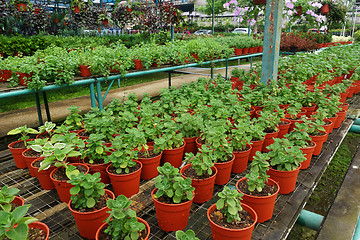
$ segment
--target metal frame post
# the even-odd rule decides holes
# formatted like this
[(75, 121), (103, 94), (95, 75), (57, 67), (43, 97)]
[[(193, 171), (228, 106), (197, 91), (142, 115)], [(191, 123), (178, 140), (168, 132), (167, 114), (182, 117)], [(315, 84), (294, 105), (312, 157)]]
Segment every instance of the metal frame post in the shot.
[(213, 79), (214, 71), (213, 64), (211, 61), (210, 65), (211, 69), (211, 79)]
[(96, 104), (96, 96), (95, 94), (94, 83), (91, 83), (90, 86), (90, 90), (91, 106), (92, 108), (96, 108), (97, 107)]
[(215, 0), (213, 0), (212, 3), (212, 34), (214, 34), (214, 24), (215, 10), (215, 5), (214, 7), (215, 3)]
[(37, 91), (35, 94), (35, 100), (37, 109), (38, 117), (39, 125), (43, 125), (43, 121), (42, 116), (40, 102), (39, 94)]
[(171, 75), (172, 71), (168, 71), (168, 87), (170, 90), (171, 86)]
[(47, 95), (45, 91), (43, 93), (42, 91), (44, 101), (45, 111), (46, 109), (47, 121), (50, 122), (51, 122), (51, 118), (48, 102)]
[(353, 19), (353, 23), (352, 34), (352, 38), (353, 38), (355, 27), (357, 16), (357, 8), (355, 4), (355, 8), (356, 12), (355, 10), (355, 15)]
[(262, 63), (261, 82), (268, 85), (271, 81), (276, 81), (277, 79), (278, 65), (280, 44), (282, 12), (283, 4), (283, 0), (266, 0), (265, 27), (264, 42)]
[(98, 81), (96, 81), (96, 86), (97, 96), (98, 106), (100, 111), (104, 110), (103, 109), (103, 101), (101, 91), (101, 83)]
[(228, 76), (228, 60), (226, 60), (226, 71), (225, 75), (226, 73), (225, 77), (227, 80)]

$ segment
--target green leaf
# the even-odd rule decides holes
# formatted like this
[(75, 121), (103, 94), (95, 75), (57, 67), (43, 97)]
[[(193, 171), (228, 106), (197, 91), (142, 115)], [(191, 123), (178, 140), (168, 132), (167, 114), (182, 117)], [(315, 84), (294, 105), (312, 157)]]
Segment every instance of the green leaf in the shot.
[(28, 226), (24, 223), (19, 223), (17, 227), (10, 230), (6, 232), (6, 236), (11, 239), (18, 240), (25, 240), (27, 238), (28, 230)]
[(75, 185), (77, 186), (72, 187), (69, 192), (70, 192), (71, 195), (75, 195), (79, 193), (80, 192), (80, 188), (79, 185)]
[(94, 198), (90, 197), (89, 199), (88, 197), (86, 204), (88, 208), (92, 208), (94, 206), (96, 202), (95, 202)]
[(216, 202), (216, 206), (218, 210), (222, 209), (224, 206), (224, 199), (220, 198), (222, 199), (220, 199)]
[(228, 212), (232, 215), (233, 215), (237, 214), (237, 210), (236, 207), (230, 206), (228, 208)]
[(100, 155), (104, 152), (104, 151), (103, 147), (99, 146), (97, 147), (96, 148), (96, 153)]

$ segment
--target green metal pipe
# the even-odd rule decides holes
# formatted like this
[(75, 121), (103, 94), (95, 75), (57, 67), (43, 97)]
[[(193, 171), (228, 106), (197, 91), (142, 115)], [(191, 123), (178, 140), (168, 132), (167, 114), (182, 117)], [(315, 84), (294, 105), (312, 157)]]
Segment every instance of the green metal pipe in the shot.
[(96, 108), (96, 102), (95, 98), (96, 100), (95, 96), (96, 98), (95, 94), (94, 83), (91, 83), (90, 86), (90, 90), (91, 106), (92, 108)]
[(226, 68), (225, 79), (228, 79), (228, 61), (226, 61)]
[(297, 223), (303, 226), (305, 226), (316, 231), (318, 231), (324, 218), (323, 216), (303, 209), (300, 214), (297, 220)]
[(107, 89), (107, 90), (104, 95), (102, 100), (104, 101), (110, 90), (115, 80), (116, 79), (112, 80), (108, 88)]
[(353, 125), (360, 125), (360, 118), (358, 118), (354, 120)]
[(35, 98), (37, 109), (38, 117), (39, 125), (43, 125), (43, 123), (41, 109), (39, 94), (37, 91), (35, 94)]
[(349, 132), (358, 133), (360, 133), (360, 125), (355, 125), (353, 124), (349, 130)]
[(96, 82), (96, 85), (97, 97), (99, 110), (102, 111), (103, 109), (103, 100), (101, 92), (101, 84), (100, 82)]
[(360, 218), (359, 218), (360, 216), (359, 216), (357, 222), (357, 223), (354, 234), (352, 240), (359, 240), (360, 238)]

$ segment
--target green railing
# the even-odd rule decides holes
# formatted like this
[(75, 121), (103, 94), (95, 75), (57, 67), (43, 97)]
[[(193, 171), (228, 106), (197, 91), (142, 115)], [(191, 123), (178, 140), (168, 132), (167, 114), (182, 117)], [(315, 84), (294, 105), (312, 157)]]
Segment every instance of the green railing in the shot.
[[(203, 65), (210, 64), (211, 68), (211, 78), (213, 78), (214, 69), (213, 68), (213, 63), (226, 62), (226, 71), (225, 78), (228, 78), (228, 61), (241, 59), (250, 58), (250, 69), (252, 66), (253, 57), (262, 56), (262, 53), (253, 53), (255, 54), (250, 54), (238, 56), (227, 59), (220, 59), (198, 63), (194, 63), (183, 65), (161, 68), (153, 69), (144, 71), (140, 71), (129, 73), (123, 76), (121, 75), (112, 75), (108, 77), (93, 78), (81, 80), (79, 80), (69, 85), (54, 85), (46, 86), (39, 90), (28, 90), (30, 89), (15, 90), (7, 92), (0, 93), (0, 99), (19, 96), (31, 94), (34, 94), (36, 103), (39, 123), (41, 125), (43, 124), (40, 101), (39, 93), (42, 93), (44, 101), (44, 104), (48, 121), (51, 121), (51, 118), (47, 98), (46, 91), (59, 89), (61, 88), (72, 87), (82, 85), (89, 85), (90, 89), (91, 107), (97, 107), (101, 110), (103, 110), (103, 103), (115, 80), (118, 80), (118, 84), (120, 85), (120, 79), (122, 78), (139, 76), (156, 73), (163, 72), (168, 72), (169, 83), (169, 87), (171, 87), (171, 73), (176, 70), (189, 67), (194, 67)], [(101, 82), (106, 80), (111, 82), (103, 97), (101, 91)]]

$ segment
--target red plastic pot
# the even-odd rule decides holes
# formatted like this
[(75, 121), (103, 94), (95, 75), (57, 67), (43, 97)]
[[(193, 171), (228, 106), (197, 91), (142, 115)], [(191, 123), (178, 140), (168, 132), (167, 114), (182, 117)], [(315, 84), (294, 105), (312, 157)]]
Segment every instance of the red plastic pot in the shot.
[(29, 229), (31, 228), (32, 229), (39, 229), (45, 232), (46, 236), (44, 240), (48, 240), (49, 239), (49, 235), (50, 231), (48, 226), (45, 224), (41, 222), (34, 222), (28, 225)]
[[(214, 174), (210, 177), (206, 179), (192, 179), (192, 181), (191, 185), (195, 188), (194, 193), (195, 191), (195, 196), (193, 200), (194, 203), (203, 203), (211, 199), (213, 195), (213, 191), (215, 182), (215, 179), (217, 174), (217, 170), (215, 167), (211, 167)], [(187, 177), (184, 174), (185, 170), (192, 166), (192, 164), (188, 164), (183, 167), (180, 170), (181, 175), (185, 178)]]
[(90, 174), (94, 174), (95, 172), (99, 172), (100, 174), (101, 182), (105, 183), (103, 184), (108, 184), (110, 183), (110, 179), (107, 173), (106, 168), (107, 168), (109, 164), (104, 164), (106, 163), (100, 164), (90, 164), (85, 162), (86, 157), (82, 160), (82, 164), (83, 163), (88, 166), (90, 170), (89, 171)]
[(233, 91), (234, 90), (238, 84), (239, 78), (237, 77), (232, 77), (232, 75), (230, 79), (231, 81)]
[(252, 161), (254, 156), (255, 156), (256, 152), (259, 151), (261, 152), (263, 144), (264, 144), (265, 138), (265, 136), (262, 140), (252, 141), (251, 140), (252, 145), (252, 149), (251, 149), (249, 157), (249, 161)]
[(249, 47), (248, 53), (250, 54), (254, 53), (254, 48), (253, 47)]
[(280, 189), (280, 187), (277, 182), (269, 178), (268, 177), (268, 181), (266, 184), (270, 186), (276, 185), (277, 186), (277, 190), (274, 194), (267, 196), (252, 196), (245, 193), (241, 192), (238, 186), (239, 183), (246, 180), (248, 178), (244, 177), (243, 177), (236, 183), (236, 187), (239, 192), (243, 193), (242, 199), (241, 203), (243, 204), (244, 203), (254, 209), (258, 217), (258, 218), (257, 222), (261, 223), (271, 219), (272, 217), (274, 207), (276, 198), (278, 193)]
[[(162, 151), (159, 155), (151, 158), (138, 158), (138, 161), (142, 163), (141, 178), (141, 179), (145, 180), (149, 180), (157, 176), (158, 175), (158, 171), (157, 168), (160, 164), (161, 158), (163, 153)], [(149, 145), (149, 149), (151, 149), (154, 147), (150, 146)]]
[(358, 94), (360, 91), (360, 80), (356, 80), (354, 83), (356, 86), (354, 92), (354, 94)]
[(324, 118), (325, 125), (322, 125), (322, 126), (327, 134), (327, 137), (325, 141), (327, 140), (328, 136), (332, 130), (334, 126), (334, 124), (331, 120), (325, 119)]
[(29, 170), (31, 176), (33, 177), (37, 177), (37, 170), (31, 166), (31, 163), (36, 159), (40, 157), (29, 157), (25, 155), (27, 152), (31, 150), (31, 147), (30, 149), (26, 149), (26, 150), (22, 152), (22, 155), (26, 163)]
[(0, 70), (0, 82), (6, 82), (10, 77), (11, 79), (12, 73), (10, 70)]
[(135, 69), (138, 70), (142, 69), (143, 67), (141, 60), (137, 59), (132, 60), (134, 61), (135, 65)]
[(13, 142), (8, 145), (8, 147), (10, 151), (12, 154), (16, 167), (20, 169), (24, 169), (27, 168), (27, 165), (25, 160), (22, 154), (27, 148), (13, 148), (13, 146), (17, 143), (22, 142), (22, 140), (18, 140), (18, 141)]
[(301, 110), (303, 112), (305, 112), (305, 115), (310, 118), (313, 113), (314, 112), (316, 108), (316, 104), (312, 104), (312, 106), (308, 107), (309, 106), (305, 107), (302, 107)]
[(198, 54), (196, 53), (191, 53), (192, 56), (195, 60), (199, 60)]
[[(148, 223), (144, 220), (141, 218), (137, 217), (138, 222), (143, 223), (145, 225), (147, 232), (147, 236), (146, 234), (145, 238), (141, 238), (144, 240), (148, 240), (150, 233), (150, 227)], [(107, 224), (106, 222), (102, 224), (96, 232), (95, 239), (96, 240), (100, 240), (99, 238), (101, 231), (101, 229), (106, 228), (108, 226), (108, 222)]]
[(300, 148), (300, 151), (301, 149), (304, 155), (305, 153), (305, 157), (307, 159), (299, 164), (301, 164), (301, 168), (299, 169), (303, 170), (308, 168), (310, 164), (312, 156), (316, 146), (316, 143), (312, 141), (311, 142), (313, 146), (306, 147), (304, 148)]
[(349, 107), (349, 105), (350, 104), (347, 103), (343, 104), (339, 106), (343, 111), (347, 111)]
[(248, 54), (249, 52), (249, 48), (243, 48), (243, 50), (242, 54)]
[(109, 168), (111, 167), (111, 163), (106, 170), (109, 177), (111, 181), (112, 187), (113, 185), (113, 190), (116, 196), (123, 195), (124, 195), (129, 198), (133, 195), (138, 193), (139, 191), (140, 182), (140, 178), (142, 166), (141, 162), (135, 160), (139, 165), (140, 163), (140, 168), (134, 172), (127, 174), (114, 174), (109, 172)]
[(14, 199), (11, 203), (17, 204), (15, 205), (19, 206), (23, 206), (25, 202), (23, 198), (17, 196), (16, 195)]
[(25, 73), (19, 72), (15, 72), (19, 79), (19, 84), (22, 86), (27, 86), (27, 83), (31, 81), (32, 74)]
[(280, 188), (279, 193), (282, 194), (288, 194), (295, 190), (295, 187), (298, 174), (300, 170), (300, 165), (297, 169), (290, 171), (281, 171), (274, 169), (273, 170), (270, 166), (267, 172), (270, 176), (270, 178), (277, 182), (279, 184)]
[(340, 100), (339, 101), (344, 104), (345, 104), (346, 99), (348, 94), (347, 92), (342, 92), (344, 93), (340, 93)]
[(274, 138), (276, 138), (278, 136), (279, 130), (278, 128), (277, 131), (272, 133), (267, 133), (265, 136), (264, 144), (263, 144), (262, 148), (262, 152), (268, 152), (271, 151), (267, 149), (267, 145), (268, 146), (274, 143)]
[(330, 5), (327, 4), (323, 5), (320, 9), (321, 13), (324, 14), (328, 14), (329, 12), (329, 6)]
[(338, 114), (334, 114), (336, 115), (330, 118), (326, 118), (325, 121), (326, 119), (331, 121), (333, 123), (331, 127), (330, 128), (329, 133), (328, 131), (329, 134), (332, 133), (333, 129), (338, 118)]
[(335, 123), (334, 124), (334, 129), (336, 129), (340, 127), (342, 123), (345, 120), (346, 116), (346, 112), (348, 112), (343, 110), (338, 112), (337, 113), (338, 117)]
[(45, 158), (43, 157), (39, 157), (41, 158), (38, 158), (31, 163), (31, 165), (37, 172), (37, 177), (40, 183), (41, 187), (45, 190), (51, 190), (55, 189), (55, 184), (54, 186), (53, 182), (50, 177), (51, 172), (57, 167), (53, 166), (50, 166), (49, 168), (39, 171), (38, 170), (40, 169), (34, 166), (35, 162), (40, 161), (41, 161)]
[(289, 133), (292, 132), (295, 127), (296, 122), (301, 123), (303, 123), (303, 120), (298, 119), (300, 120), (289, 119), (287, 120), (290, 120), (291, 124), (290, 122), (290, 126), (288, 131)]
[(79, 6), (74, 6), (73, 12), (75, 13), (79, 13), (80, 11)]
[(185, 140), (184, 143), (181, 147), (173, 149), (165, 149), (163, 152), (163, 154), (161, 160), (161, 165), (162, 165), (167, 162), (168, 162), (173, 166), (176, 168), (178, 168), (181, 166), (184, 154), (184, 150), (186, 145)]
[(240, 49), (238, 48), (234, 48), (234, 51), (235, 55), (239, 56), (242, 55), (243, 49), (242, 48)]
[[(53, 178), (53, 176), (57, 169), (55, 169), (50, 173), (50, 177), (54, 184), (61, 202), (69, 203), (71, 195), (69, 192), (73, 185), (67, 182), (66, 180), (62, 181)], [(72, 165), (76, 166), (77, 165), (81, 165), (87, 168), (86, 175), (89, 171), (89, 167), (87, 165), (80, 163), (74, 163), (70, 165)]]
[(322, 152), (321, 151), (323, 144), (326, 140), (328, 134), (324, 132), (320, 132), (323, 134), (319, 136), (314, 136), (310, 135), (310, 136), (312, 139), (312, 141), (316, 143), (316, 145), (313, 155), (318, 155)]
[(199, 136), (198, 139), (197, 137), (195, 141), (196, 143), (197, 149), (199, 152), (202, 146), (202, 143), (199, 142), (200, 138)]
[[(102, 225), (104, 220), (111, 214), (107, 212), (111, 210), (107, 207), (107, 206), (101, 209), (91, 212), (80, 212), (76, 211), (71, 208), (71, 199), (68, 204), (68, 206), (74, 218), (80, 234), (83, 237), (89, 239), (94, 239), (96, 234), (96, 232), (101, 225)], [(105, 188), (105, 193), (108, 195), (113, 199), (115, 199), (115, 195), (109, 190)]]
[(277, 138), (284, 138), (284, 134), (285, 136), (288, 132), (291, 125), (291, 121), (288, 119), (281, 119), (282, 122), (285, 122), (285, 124), (282, 124), (278, 126), (279, 132)]
[(230, 179), (232, 167), (235, 157), (233, 154), (231, 161), (214, 163), (214, 165), (217, 169), (218, 172), (216, 177), (215, 180), (215, 184), (219, 185), (223, 185), (227, 183)]
[(190, 137), (188, 138), (184, 138), (184, 140), (186, 144), (184, 150), (184, 155), (185, 153), (189, 153), (192, 152), (195, 156), (197, 152), (196, 138), (198, 137)]
[(79, 66), (80, 76), (82, 77), (86, 77), (91, 76), (91, 70), (90, 72), (89, 66), (85, 65), (81, 65)]
[(184, 203), (176, 204), (169, 204), (163, 203), (154, 198), (154, 194), (156, 193), (157, 189), (155, 188), (151, 193), (151, 195), (155, 208), (158, 225), (162, 230), (168, 232), (172, 231), (183, 230), (187, 225), (190, 213), (191, 206), (193, 199)]
[(351, 86), (349, 86), (346, 91), (347, 91), (348, 95), (347, 94), (347, 98), (349, 98), (353, 96), (353, 93), (355, 89)]
[(27, 4), (23, 3), (17, 3), (17, 7), (18, 11), (23, 12), (27, 11), (26, 10)]
[(225, 228), (217, 224), (211, 220), (210, 215), (215, 209), (216, 211), (216, 204), (212, 204), (209, 208), (207, 212), (207, 217), (209, 221), (211, 228), (212, 236), (214, 240), (228, 240), (232, 239), (241, 240), (250, 240), (252, 235), (253, 230), (258, 219), (256, 212), (249, 206), (245, 204), (241, 204), (244, 210), (248, 212), (254, 221), (255, 222), (248, 227), (241, 229), (233, 229)]
[(263, 46), (259, 46), (259, 50), (257, 51), (262, 52), (263, 52)]
[(234, 173), (241, 173), (245, 171), (246, 170), (250, 154), (252, 147), (250, 144), (246, 144), (247, 150), (238, 152), (234, 151), (233, 152), (235, 158), (233, 163), (231, 172)]

